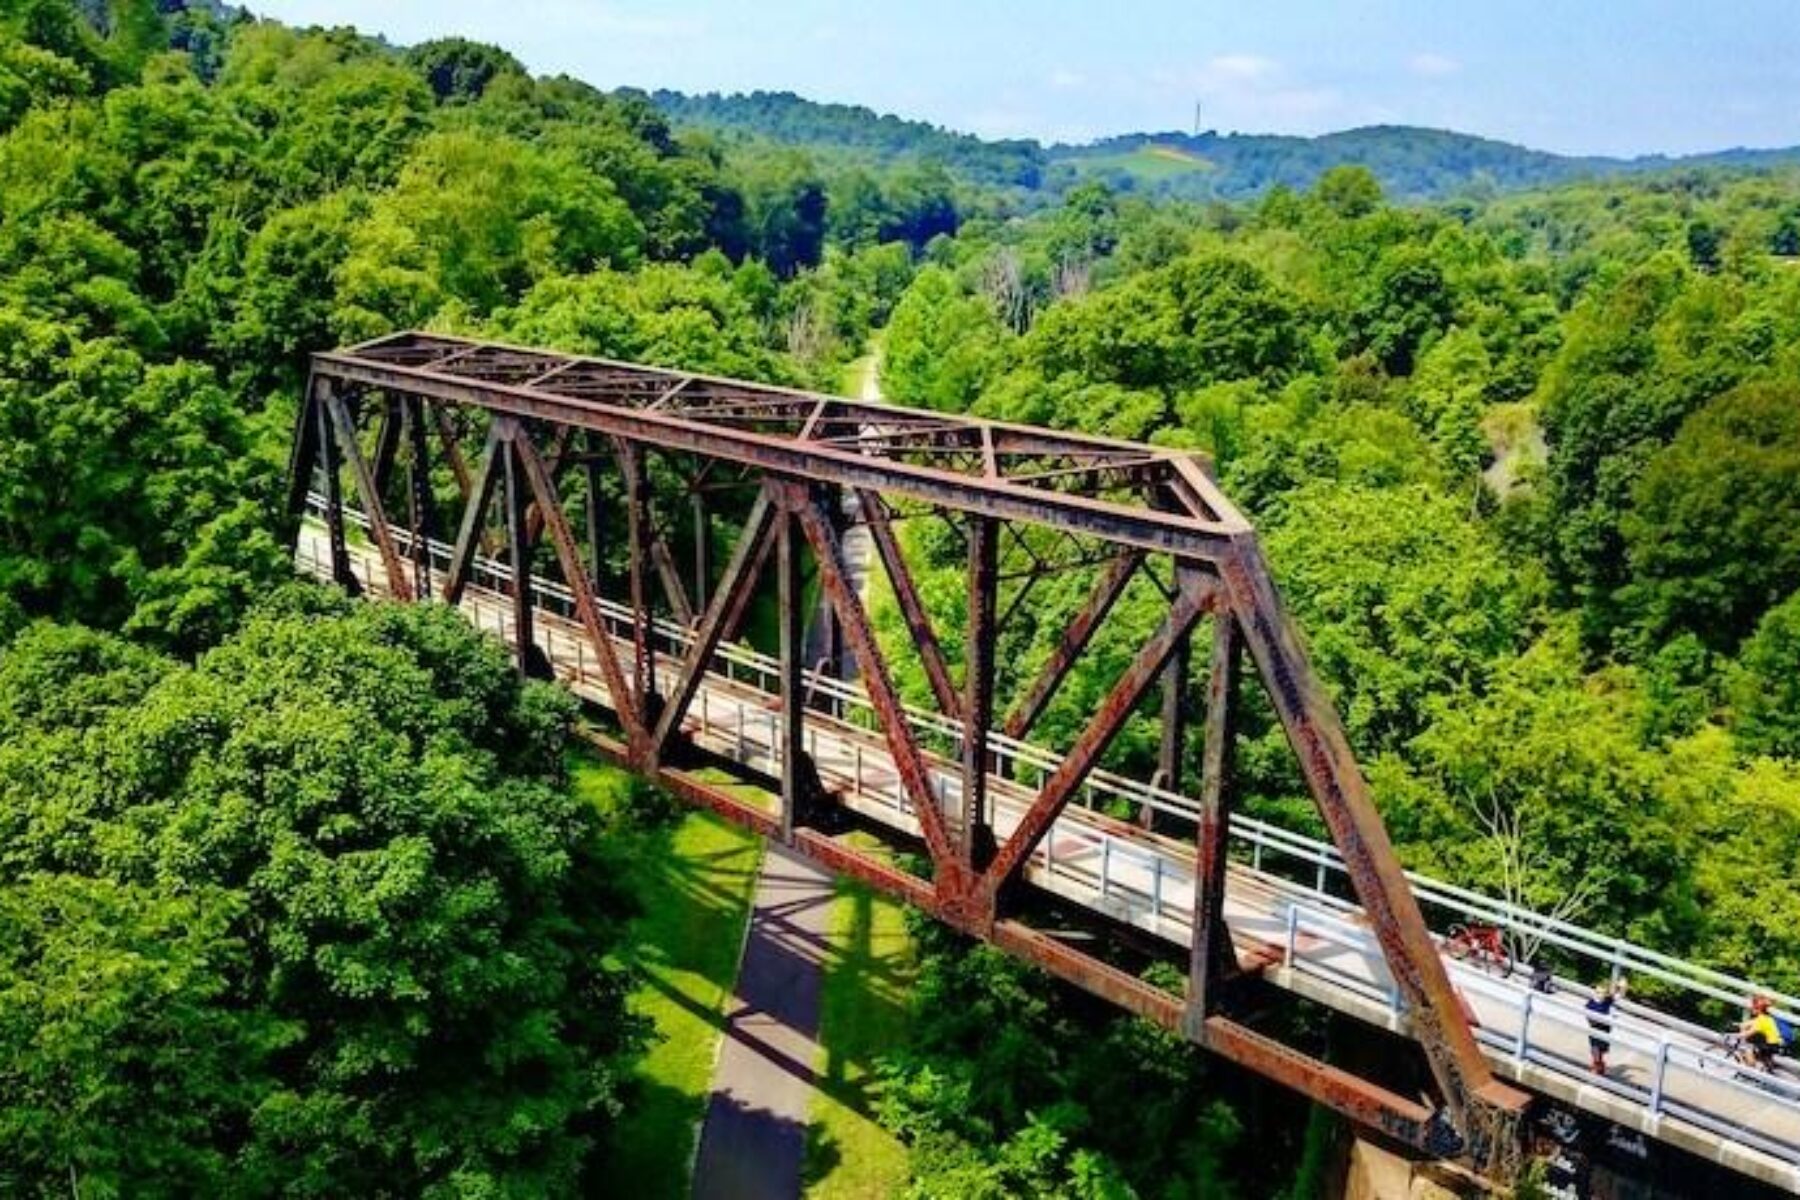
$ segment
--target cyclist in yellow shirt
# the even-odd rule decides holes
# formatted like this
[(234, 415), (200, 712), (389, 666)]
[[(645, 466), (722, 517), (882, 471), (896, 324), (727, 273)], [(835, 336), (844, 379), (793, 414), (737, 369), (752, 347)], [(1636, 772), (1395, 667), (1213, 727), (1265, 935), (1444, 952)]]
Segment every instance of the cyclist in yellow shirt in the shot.
[(1774, 1072), (1774, 1056), (1784, 1045), (1784, 1039), (1779, 1025), (1771, 1010), (1771, 1001), (1767, 996), (1759, 995), (1752, 998), (1749, 1017), (1738, 1026), (1738, 1033), (1757, 1065), (1767, 1072)]

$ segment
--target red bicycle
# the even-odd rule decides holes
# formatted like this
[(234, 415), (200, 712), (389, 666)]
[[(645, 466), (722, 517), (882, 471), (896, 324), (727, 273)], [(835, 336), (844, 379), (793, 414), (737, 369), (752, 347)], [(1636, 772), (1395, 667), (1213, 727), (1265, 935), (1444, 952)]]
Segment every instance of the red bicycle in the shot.
[(1492, 970), (1502, 978), (1510, 977), (1513, 967), (1513, 961), (1506, 947), (1502, 931), (1496, 926), (1458, 923), (1450, 926), (1443, 946), (1452, 959), (1459, 961), (1472, 959), (1485, 970)]

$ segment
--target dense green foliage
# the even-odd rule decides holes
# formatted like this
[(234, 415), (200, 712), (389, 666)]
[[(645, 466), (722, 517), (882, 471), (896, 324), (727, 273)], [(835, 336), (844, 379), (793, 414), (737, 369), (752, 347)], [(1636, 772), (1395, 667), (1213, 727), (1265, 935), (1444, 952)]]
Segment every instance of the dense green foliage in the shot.
[[(1113, 1011), (986, 945), (976, 944), (915, 913), (908, 920), (920, 959), (910, 1005), (913, 1034), (907, 1050), (884, 1062), (880, 1119), (912, 1146), (912, 1200), (1125, 1199), (1134, 1196), (1225, 1199), (1239, 1194), (1238, 1180), (1284, 1180), (1281, 1156), (1265, 1154), (1233, 1171), (1228, 1165), (1242, 1135), (1241, 1125), (1219, 1093), (1229, 1088), (1219, 1072), (1208, 1071), (1198, 1050), (1148, 1022)], [(1275, 1141), (1277, 1130), (1267, 1129), (1263, 1150)]]
[(648, 98), (677, 124), (735, 132), (818, 149), (843, 151), (879, 164), (903, 160), (927, 160), (943, 164), (976, 183), (1037, 187), (1046, 157), (1037, 143), (1025, 140), (992, 142), (887, 114), (879, 115), (864, 107), (810, 101), (788, 92), (762, 92), (725, 96), (714, 93), (691, 95), (659, 89)]
[[(1195, 211), (1082, 193), (1030, 222), (973, 224), (938, 246), (894, 312), (882, 372), (889, 393), (912, 402), (1210, 451), (1229, 492), (1258, 519), (1275, 571), (1366, 766), (1397, 842), (1410, 863), (1777, 983), (1800, 979), (1800, 953), (1763, 932), (1800, 913), (1768, 880), (1791, 877), (1800, 774), (1792, 716), (1797, 550), (1800, 295), (1783, 232), (1796, 200), (1791, 178), (1684, 179), (1578, 188), (1434, 210), (1390, 207), (1370, 173), (1340, 167), (1306, 195), (1276, 188), (1254, 207)], [(1128, 591), (1096, 641), (1091, 669), (1074, 676), (1038, 728), (1053, 744), (1066, 744), (1161, 609), (1153, 589)], [(1052, 651), (1094, 576), (1075, 570), (1044, 582), (1001, 636), (1002, 708)], [(1303, 825), (1315, 821), (1280, 731), (1252, 709), (1242, 780), (1250, 809)], [(960, 544), (923, 527), (907, 536), (930, 570), (921, 588), (951, 654), (960, 653)], [(1149, 722), (1129, 727), (1110, 753), (1117, 766), (1148, 775), (1156, 749)], [(1746, 921), (1745, 895), (1768, 914)]]
[(1185, 200), (1245, 200), (1274, 188), (1311, 189), (1336, 166), (1366, 167), (1388, 195), (1405, 200), (1429, 200), (1537, 188), (1581, 179), (1638, 175), (1680, 168), (1761, 168), (1793, 165), (1800, 157), (1797, 149), (1733, 150), (1678, 157), (1651, 155), (1631, 159), (1560, 155), (1448, 130), (1392, 125), (1371, 126), (1313, 137), (1268, 134), (1166, 131), (1123, 134), (1080, 145), (1044, 145), (1029, 139), (986, 140), (857, 106), (811, 101), (787, 92), (697, 95), (659, 89), (647, 97), (678, 126), (711, 131), (733, 138), (803, 146), (824, 159), (881, 165), (936, 162), (968, 183), (1006, 188), (1029, 203), (1056, 196), (1082, 180), (1099, 180), (1116, 189)]
[(606, 965), (625, 909), (594, 810), (571, 796), (562, 777), (562, 745), (573, 707), (563, 694), (519, 680), (503, 652), (444, 609), (359, 607), (299, 591), (259, 614), (190, 668), (101, 634), (47, 624), (33, 626), (0, 655), (0, 956), (4, 962), (0, 1113), (10, 1183), (26, 1191), (146, 1195), (538, 1194), (571, 1188), (618, 1102), (619, 1062), (640, 1036), (623, 1011), (623, 976)]

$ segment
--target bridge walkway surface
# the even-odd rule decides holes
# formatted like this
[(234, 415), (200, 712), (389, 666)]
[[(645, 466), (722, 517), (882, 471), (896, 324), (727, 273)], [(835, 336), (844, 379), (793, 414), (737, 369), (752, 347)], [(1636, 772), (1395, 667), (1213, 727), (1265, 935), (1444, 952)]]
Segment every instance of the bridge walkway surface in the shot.
[[(1756, 1073), (1723, 1056), (1716, 1031), (1633, 1000), (1615, 1008), (1607, 1076), (1589, 1071), (1588, 984), (1609, 974), (1627, 974), (1688, 999), (1742, 1004), (1756, 985), (1422, 876), (1409, 875), (1421, 903), (1442, 928), (1452, 921), (1487, 921), (1551, 947), (1581, 965), (1582, 980), (1556, 979), (1550, 992), (1535, 990), (1521, 972), (1505, 978), (1467, 962), (1445, 961), (1495, 1073), (1546, 1097), (1800, 1195), (1800, 1077)], [(1239, 960), (1278, 987), (1396, 1033), (1407, 1029), (1406, 1007), (1375, 938), (1348, 893), (1342, 860), (1332, 844), (1245, 817), (1234, 817), (1224, 916)], [(1097, 770), (1030, 857), (1023, 877), (1044, 892), (1185, 950), (1193, 942), (1194, 846), (1096, 811), (1105, 804), (1193, 820), (1195, 800)], [(812, 671), (805, 745), (825, 786), (845, 808), (901, 834), (916, 835), (919, 827), (861, 687)], [(740, 644), (723, 643), (717, 652), (682, 729), (695, 746), (764, 775), (780, 776), (779, 663)], [(587, 701), (610, 708), (610, 697), (564, 587), (551, 579), (535, 579), (534, 639), (559, 679)], [(1006, 838), (1059, 758), (1036, 746), (995, 735), (990, 744), (997, 766), (989, 781), (995, 833)], [(480, 556), (460, 608), (473, 625), (513, 644), (509, 567)], [(907, 713), (928, 753), (932, 789), (946, 804), (957, 799), (961, 781), (957, 724), (915, 709)], [(296, 563), (309, 576), (330, 579), (329, 552), (323, 525), (309, 517), (297, 539)], [(655, 671), (672, 684), (691, 633), (686, 626), (657, 620)], [(352, 543), (351, 566), (367, 595), (387, 593), (380, 560), (371, 545)], [(632, 613), (627, 607), (602, 599), (605, 621), (622, 657), (631, 654)], [(1784, 1013), (1800, 1009), (1800, 1000), (1771, 992)], [(451, 547), (432, 542), (433, 562), (447, 562)]]

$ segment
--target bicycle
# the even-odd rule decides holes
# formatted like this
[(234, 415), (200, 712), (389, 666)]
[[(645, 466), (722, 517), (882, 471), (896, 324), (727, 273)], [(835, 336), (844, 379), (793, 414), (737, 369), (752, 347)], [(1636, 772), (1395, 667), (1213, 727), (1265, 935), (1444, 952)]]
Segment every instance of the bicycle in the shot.
[(1458, 923), (1451, 926), (1445, 938), (1444, 949), (1456, 961), (1473, 960), (1485, 970), (1492, 970), (1502, 978), (1509, 978), (1513, 970), (1513, 960), (1505, 945), (1502, 931), (1496, 926)]

